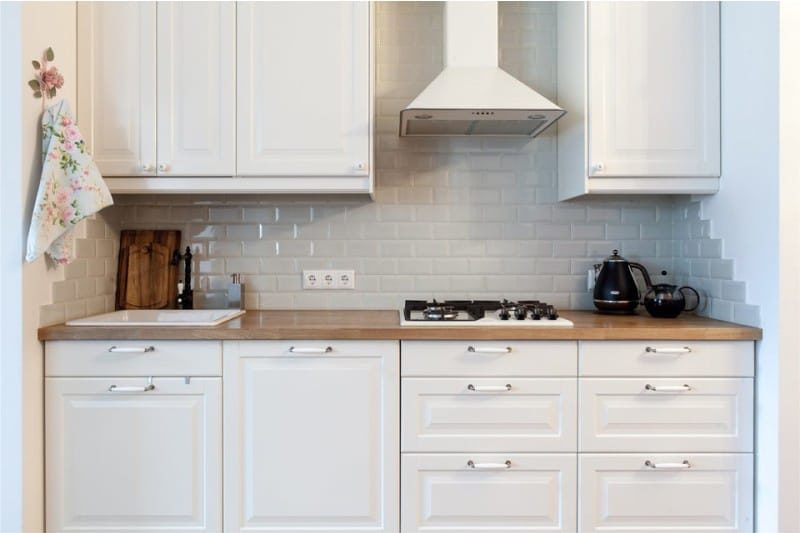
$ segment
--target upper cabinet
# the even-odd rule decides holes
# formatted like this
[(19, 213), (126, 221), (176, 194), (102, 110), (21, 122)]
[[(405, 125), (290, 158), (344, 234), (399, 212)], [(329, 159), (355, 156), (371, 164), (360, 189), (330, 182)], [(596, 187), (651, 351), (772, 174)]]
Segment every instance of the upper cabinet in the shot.
[(100, 169), (113, 193), (164, 192), (178, 193), (293, 192), (372, 192), (371, 18), (368, 2), (321, 2), (317, 4), (284, 2), (199, 2), (79, 3), (78, 14), (79, 123)]
[(103, 176), (123, 175), (130, 176), (155, 175), (156, 147), (156, 3), (138, 2), (80, 2), (78, 6), (78, 83), (77, 120), (85, 139)]
[(715, 2), (560, 2), (558, 8), (558, 101), (569, 113), (558, 123), (559, 198), (566, 199), (588, 194), (711, 193), (718, 191), (720, 170), (720, 55), (719, 4)]
[(367, 176), (369, 171), (370, 106), (369, 101), (369, 5), (365, 2), (243, 2), (238, 4), (238, 175), (318, 176)]
[(235, 172), (235, 84), (236, 76), (235, 5), (231, 3), (207, 2), (158, 2), (157, 7), (157, 135), (158, 175), (163, 176), (232, 176)]

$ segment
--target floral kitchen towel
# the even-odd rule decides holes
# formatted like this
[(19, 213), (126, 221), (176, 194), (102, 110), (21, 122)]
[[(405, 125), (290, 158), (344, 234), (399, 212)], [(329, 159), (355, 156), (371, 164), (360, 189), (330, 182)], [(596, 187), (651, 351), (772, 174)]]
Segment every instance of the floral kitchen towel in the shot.
[(43, 165), (41, 179), (28, 235), (26, 261), (31, 262), (45, 252), (59, 264), (69, 263), (73, 258), (71, 232), (77, 222), (114, 203), (111, 195), (96, 165), (86, 149), (85, 143), (75, 123), (67, 102), (63, 100), (45, 110), (42, 120), (43, 136)]

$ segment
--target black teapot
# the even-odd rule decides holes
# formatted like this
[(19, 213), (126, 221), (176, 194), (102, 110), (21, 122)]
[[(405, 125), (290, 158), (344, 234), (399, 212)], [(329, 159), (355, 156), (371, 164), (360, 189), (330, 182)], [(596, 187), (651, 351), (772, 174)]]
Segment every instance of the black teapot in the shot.
[[(644, 297), (644, 305), (651, 316), (659, 318), (674, 318), (684, 311), (694, 311), (699, 306), (700, 298), (698, 291), (691, 287), (687, 286), (679, 286), (664, 283), (653, 285), (648, 289)], [(686, 301), (683, 291), (685, 290), (691, 291), (695, 295), (696, 303), (690, 308), (686, 309)]]

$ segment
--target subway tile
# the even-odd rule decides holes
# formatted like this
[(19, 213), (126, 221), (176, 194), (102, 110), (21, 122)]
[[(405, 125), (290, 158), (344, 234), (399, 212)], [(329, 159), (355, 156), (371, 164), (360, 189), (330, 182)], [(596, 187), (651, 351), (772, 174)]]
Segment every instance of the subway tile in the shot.
[(243, 221), (243, 207), (229, 207), (213, 206), (209, 208), (209, 222), (239, 222)]

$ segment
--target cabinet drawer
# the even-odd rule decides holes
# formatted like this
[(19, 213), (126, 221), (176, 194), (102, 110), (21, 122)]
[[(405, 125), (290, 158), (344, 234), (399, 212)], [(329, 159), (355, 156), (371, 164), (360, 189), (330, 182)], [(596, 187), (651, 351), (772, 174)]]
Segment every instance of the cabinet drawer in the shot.
[(629, 378), (625, 379), (580, 379), (580, 450), (586, 452), (617, 451), (621, 452), (660, 451), (727, 452), (751, 452), (753, 448), (753, 378), (726, 379), (676, 378)]
[(754, 344), (750, 341), (581, 341), (579, 347), (579, 358), (580, 376), (691, 376), (752, 377), (754, 373)]
[(48, 341), (45, 346), (45, 376), (221, 376), (221, 341), (212, 341), (115, 340), (111, 341)]
[(408, 452), (482, 452), (575, 451), (577, 403), (576, 379), (542, 379), (500, 377), (496, 378), (403, 378), (402, 383), (402, 450)]
[(577, 343), (569, 341), (403, 341), (401, 370), (402, 376), (507, 376), (511, 375), (528, 376), (574, 376), (577, 372)]
[(495, 533), (499, 531), (576, 531), (576, 454), (441, 454), (437, 455), (403, 454), (401, 464), (401, 532), (446, 531), (450, 532)]
[(690, 454), (686, 455), (664, 454), (634, 454), (618, 455), (582, 454), (580, 458), (580, 506), (579, 515), (580, 531), (742, 531), (753, 531), (753, 459), (751, 454)]

